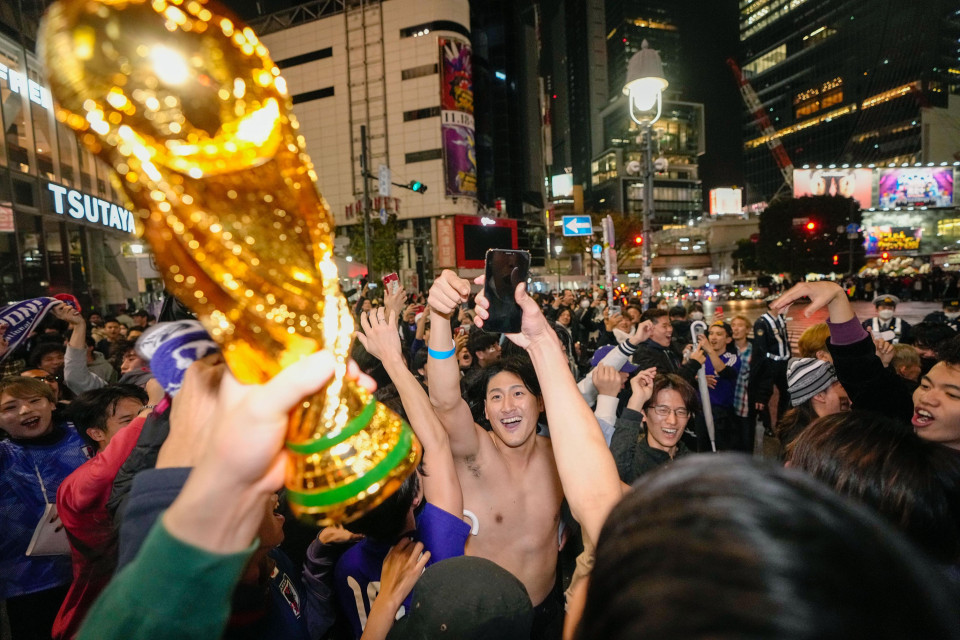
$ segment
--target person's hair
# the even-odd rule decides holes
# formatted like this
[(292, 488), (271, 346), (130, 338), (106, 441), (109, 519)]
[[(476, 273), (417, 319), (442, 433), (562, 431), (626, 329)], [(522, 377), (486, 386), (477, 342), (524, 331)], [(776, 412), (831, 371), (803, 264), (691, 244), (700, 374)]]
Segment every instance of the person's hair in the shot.
[(82, 438), (95, 447), (99, 444), (87, 434), (87, 429), (95, 429), (106, 430), (106, 422), (116, 411), (118, 403), (123, 399), (130, 398), (137, 400), (143, 404), (147, 404), (148, 396), (145, 390), (138, 386), (130, 384), (113, 384), (101, 388), (84, 392), (71, 402), (68, 409), (68, 414)]
[(639, 638), (731, 640), (735, 639), (806, 640), (814, 638), (958, 638), (958, 608), (955, 593), (935, 567), (876, 515), (840, 496), (803, 473), (739, 454), (687, 457), (641, 477), (608, 516), (597, 542), (595, 561), (576, 638), (614, 640)]
[(103, 322), (105, 326), (107, 323), (114, 322), (120, 324), (120, 323), (115, 315), (108, 315), (106, 316), (102, 316)]
[(500, 341), (500, 333), (490, 333), (481, 331), (470, 332), (467, 342), (467, 349), (476, 362), (476, 353), (487, 349)]
[(419, 377), (419, 369), (425, 369), (428, 356), (427, 349), (425, 348), (421, 348), (413, 355), (410, 367), (413, 374)]
[(656, 403), (660, 393), (665, 390), (672, 390), (678, 393), (681, 397), (685, 407), (691, 414), (695, 414), (700, 408), (699, 398), (697, 393), (689, 383), (677, 374), (658, 374), (654, 379), (652, 391), (650, 398), (645, 402), (642, 408), (645, 411)]
[(0, 379), (0, 396), (6, 394), (18, 399), (28, 399), (40, 396), (45, 398), (52, 403), (56, 403), (56, 399), (53, 389), (43, 381), (39, 379), (21, 376), (11, 376)]
[(125, 355), (130, 351), (135, 349), (135, 343), (121, 338), (110, 345), (110, 354), (105, 354), (110, 363), (118, 373), (122, 366)]
[(680, 318), (682, 319), (686, 317), (687, 313), (686, 309), (681, 305), (675, 305), (668, 310), (669, 317), (672, 319), (675, 318)]
[(30, 353), (29, 362), (31, 368), (40, 368), (40, 364), (43, 358), (52, 353), (58, 352), (64, 355), (66, 350), (65, 346), (61, 343), (57, 342), (42, 342), (35, 347)]
[(819, 417), (814, 408), (812, 398), (797, 406), (792, 407), (782, 414), (774, 427), (774, 433), (781, 446), (781, 454), (802, 432), (810, 423)]
[(826, 344), (830, 336), (830, 331), (827, 323), (818, 323), (809, 327), (803, 332), (798, 340), (798, 349), (800, 353), (800, 357), (809, 358), (815, 358), (818, 351), (827, 350)]
[(960, 336), (955, 336), (937, 345), (928, 345), (934, 348), (937, 354), (938, 360), (952, 366), (960, 366)]
[(399, 392), (394, 383), (392, 381), (383, 385), (378, 385), (377, 390), (373, 393), (376, 400), (391, 410), (406, 421), (408, 420)]
[(741, 315), (737, 315), (730, 319), (731, 331), (732, 329), (732, 323), (737, 320), (739, 320), (746, 324), (748, 332), (752, 325), (750, 321), (746, 316)]
[(640, 305), (641, 304), (632, 303), (627, 305), (627, 306), (624, 310), (625, 313), (626, 309), (635, 309), (641, 316), (643, 315), (643, 311)]
[(718, 320), (711, 323), (709, 327), (715, 327), (713, 326), (721, 327), (725, 332), (728, 338), (732, 338), (732, 329), (731, 325), (721, 320)]
[(899, 372), (900, 367), (913, 365), (920, 366), (921, 362), (919, 353), (915, 346), (904, 344), (895, 344), (893, 347), (893, 355), (888, 366), (895, 372)]
[(377, 506), (354, 521), (344, 524), (344, 528), (354, 533), (361, 534), (374, 541), (394, 543), (396, 538), (404, 532), (407, 515), (417, 495), (420, 483), (418, 473), (411, 473), (396, 491), (386, 498)]
[(643, 312), (640, 318), (640, 323), (649, 320), (654, 324), (662, 317), (669, 317), (668, 311), (652, 307)]
[(490, 380), (498, 374), (504, 372), (513, 374), (520, 378), (525, 387), (534, 395), (538, 397), (542, 396), (540, 384), (529, 356), (517, 354), (505, 357), (501, 357), (499, 361), (483, 369), (478, 381), (481, 387), (484, 400)]
[(952, 564), (960, 558), (960, 457), (939, 444), (924, 440), (902, 424), (879, 414), (864, 412), (850, 412), (830, 415), (814, 420), (787, 449), (786, 456), (792, 467), (802, 469), (838, 492), (869, 506), (900, 530), (937, 561)]
[[(947, 325), (941, 323), (927, 322), (921, 322), (911, 327), (911, 343), (918, 348), (924, 348), (933, 350), (937, 352), (947, 343), (957, 336), (957, 333)], [(960, 365), (960, 345), (958, 345), (954, 362)]]

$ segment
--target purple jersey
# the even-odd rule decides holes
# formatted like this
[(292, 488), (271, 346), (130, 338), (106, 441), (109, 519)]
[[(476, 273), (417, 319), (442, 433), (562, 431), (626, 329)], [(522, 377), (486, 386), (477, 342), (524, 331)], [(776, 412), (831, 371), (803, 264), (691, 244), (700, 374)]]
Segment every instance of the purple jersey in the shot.
[[(338, 603), (348, 618), (356, 638), (360, 638), (372, 605), (380, 590), (380, 580), (383, 562), (392, 545), (365, 539), (349, 549), (337, 563), (334, 574), (334, 586)], [(471, 527), (461, 519), (426, 502), (422, 513), (417, 520), (417, 529), (414, 534), (414, 540), (424, 543), (424, 551), (431, 551), (431, 557), (428, 566), (447, 558), (462, 556)], [(400, 611), (400, 617), (409, 609), (412, 592), (407, 597)]]

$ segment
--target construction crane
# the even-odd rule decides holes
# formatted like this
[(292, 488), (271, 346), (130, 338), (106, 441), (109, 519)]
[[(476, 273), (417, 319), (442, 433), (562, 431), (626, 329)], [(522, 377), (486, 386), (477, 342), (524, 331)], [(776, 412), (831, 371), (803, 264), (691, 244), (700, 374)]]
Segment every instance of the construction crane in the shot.
[(794, 167), (769, 118), (763, 108), (755, 91), (749, 81), (743, 74), (740, 68), (732, 58), (728, 58), (727, 63), (733, 71), (737, 79), (742, 98), (749, 111), (752, 113), (761, 132), (767, 139), (766, 144), (770, 150), (784, 178), (785, 182), (777, 192), (774, 198), (786, 187), (792, 192)]

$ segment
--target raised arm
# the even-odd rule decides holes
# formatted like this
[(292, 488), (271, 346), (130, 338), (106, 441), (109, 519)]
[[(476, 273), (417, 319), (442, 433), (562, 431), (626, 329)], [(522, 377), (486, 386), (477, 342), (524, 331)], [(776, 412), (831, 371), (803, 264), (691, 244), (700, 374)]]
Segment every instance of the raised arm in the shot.
[(458, 517), (463, 514), (462, 493), (454, 464), (449, 437), (440, 422), (427, 395), (412, 373), (407, 369), (402, 356), (402, 347), (397, 330), (397, 316), (392, 312), (388, 320), (384, 311), (381, 307), (370, 314), (362, 313), (359, 324), (364, 334), (357, 333), (357, 337), (369, 353), (380, 359), (388, 375), (396, 386), (411, 426), (423, 446), (426, 472), (423, 479), (424, 493), (430, 503)]
[[(428, 299), (431, 316), (431, 329), (428, 346), (427, 373), (429, 381), (429, 399), (450, 439), (451, 449), (455, 457), (467, 457), (478, 453), (480, 444), (479, 434), (468, 405), (461, 395), (459, 366), (457, 361), (450, 323), (450, 317), (462, 302), (466, 301), (470, 292), (470, 282), (445, 269), (431, 287)], [(436, 354), (444, 354), (441, 359)]]
[[(552, 447), (563, 489), (574, 515), (592, 540), (597, 540), (604, 522), (609, 512), (622, 496), (622, 487), (614, 461), (598, 425), (594, 429), (588, 425), (596, 425), (596, 419), (577, 388), (558, 338), (535, 302), (526, 294), (525, 283), (521, 283), (516, 289), (516, 299), (522, 310), (522, 330), (520, 334), (507, 334), (509, 339), (528, 351), (540, 383), (551, 434)], [(477, 324), (482, 327), (482, 321), (488, 317), (488, 302), (481, 293), (477, 297)]]
[(71, 334), (67, 344), (64, 359), (64, 382), (69, 389), (77, 394), (106, 386), (107, 382), (99, 376), (89, 370), (87, 365), (86, 323), (82, 315), (72, 307), (64, 303), (59, 305), (53, 309), (54, 316), (67, 322), (71, 328)]

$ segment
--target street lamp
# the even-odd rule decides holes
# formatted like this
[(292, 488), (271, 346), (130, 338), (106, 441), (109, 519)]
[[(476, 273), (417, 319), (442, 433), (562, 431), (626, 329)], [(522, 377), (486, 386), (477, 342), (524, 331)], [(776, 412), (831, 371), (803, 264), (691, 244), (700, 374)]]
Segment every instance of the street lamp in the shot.
[(562, 245), (558, 242), (553, 246), (556, 254), (557, 272), (557, 282), (558, 292), (561, 288), (561, 270), (560, 255), (562, 251)]
[(629, 61), (623, 93), (628, 96), (628, 109), (631, 119), (641, 127), (641, 137), (645, 137), (643, 230), (643, 253), (642, 302), (644, 307), (649, 305), (652, 280), (650, 230), (650, 220), (653, 213), (653, 179), (654, 174), (652, 125), (659, 119), (662, 113), (662, 94), (669, 84), (664, 77), (662, 62), (657, 51), (649, 48), (648, 42), (644, 39), (641, 44), (641, 49), (633, 55)]

